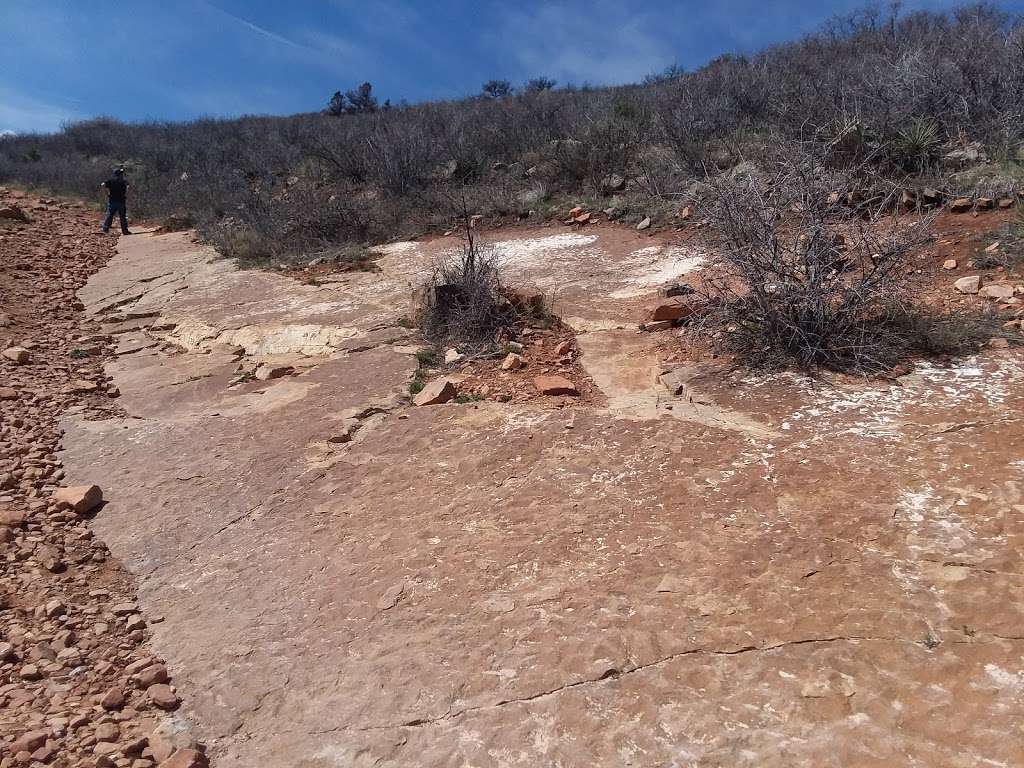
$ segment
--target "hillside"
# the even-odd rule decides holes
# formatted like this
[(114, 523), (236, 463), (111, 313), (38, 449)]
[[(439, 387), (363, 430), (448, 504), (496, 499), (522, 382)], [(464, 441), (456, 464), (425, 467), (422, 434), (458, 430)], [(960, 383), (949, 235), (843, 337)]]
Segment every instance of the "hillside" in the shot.
[[(0, 137), (0, 717), (0, 768), (488, 768), (589, 767), (787, 768), (1024, 766), (1024, 23), (987, 5), (944, 13), (857, 14), (789, 44), (616, 88), (567, 87), (539, 77), (518, 90), (496, 79), (463, 101), (390, 105), (366, 83), (330, 96), (318, 113), (160, 124), (91, 120), (48, 135)], [(130, 231), (100, 229), (101, 183), (116, 163), (127, 170)], [(305, 55), (283, 16), (270, 29), (222, 12), (248, 42)], [(123, 180), (112, 179), (109, 215), (122, 211)]]
[(832, 163), (858, 169), (866, 165), (895, 184), (934, 187), (949, 196), (973, 192), (994, 198), (1024, 185), (1024, 30), (1019, 19), (982, 4), (946, 13), (919, 12), (895, 17), (866, 12), (836, 21), (813, 36), (748, 56), (723, 56), (695, 72), (669, 71), (641, 85), (613, 88), (552, 89), (542, 81), (511, 95), (491, 84), (489, 95), (459, 101), (377, 109), (373, 98), (348, 111), (172, 124), (124, 124), (104, 119), (69, 125), (58, 134), (0, 139), (0, 179), (92, 199), (109, 166), (125, 163), (133, 183), (133, 213), (151, 219), (185, 213), (224, 254), (258, 262), (324, 255), (349, 259), (362, 246), (430, 230), (447, 230), (464, 207), (490, 221), (541, 220), (580, 201), (630, 223), (651, 216), (655, 226), (668, 223), (684, 205), (701, 197), (702, 185), (724, 171), (747, 170), (770, 163), (767, 152), (774, 142), (803, 142), (830, 149)]

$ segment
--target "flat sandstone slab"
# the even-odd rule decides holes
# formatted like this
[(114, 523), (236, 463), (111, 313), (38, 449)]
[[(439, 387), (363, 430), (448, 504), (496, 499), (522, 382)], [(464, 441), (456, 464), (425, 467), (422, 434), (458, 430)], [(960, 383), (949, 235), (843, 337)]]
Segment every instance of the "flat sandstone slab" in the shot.
[[(723, 407), (740, 408), (767, 426), (761, 432), (672, 417), (644, 399), (647, 377), (596, 368), (623, 409), (485, 403), (414, 409), (401, 402), (416, 361), (385, 342), (362, 351), (325, 356), (299, 375), (231, 386), (232, 359), (149, 350), (120, 358), (111, 370), (130, 418), (108, 422), (68, 421), (68, 484), (98, 478), (108, 502), (93, 525), (139, 579), (141, 610), (166, 617), (152, 629), (190, 718), (220, 767), (667, 765), (719, 766), (1024, 764), (1023, 604), (1024, 500), (1024, 367), (1012, 353), (921, 372), (897, 385), (812, 386), (788, 376), (700, 383)], [(246, 285), (232, 314), (225, 304), (205, 315), (212, 327), (242, 323), (248, 306), (258, 322), (358, 317), (361, 305), (380, 313), (382, 288), (367, 279), (317, 292), (273, 275), (231, 277), (200, 248), (141, 236), (122, 241), (121, 254), (100, 276), (95, 302), (133, 293), (152, 268), (156, 248), (188, 287), (136, 300), (167, 315), (183, 314), (235, 278)], [(329, 442), (343, 427), (351, 440)]]

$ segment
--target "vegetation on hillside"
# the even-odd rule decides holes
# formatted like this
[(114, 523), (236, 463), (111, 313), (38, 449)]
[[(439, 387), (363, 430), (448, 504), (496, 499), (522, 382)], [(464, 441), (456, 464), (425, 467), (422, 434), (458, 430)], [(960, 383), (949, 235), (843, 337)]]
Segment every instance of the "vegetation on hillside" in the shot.
[(1024, 29), (1021, 20), (984, 4), (944, 13), (919, 12), (896, 17), (867, 11), (833, 22), (817, 34), (749, 56), (724, 56), (691, 73), (673, 68), (638, 85), (612, 88), (564, 88), (541, 76), (517, 90), (505, 80), (488, 81), (479, 96), (459, 101), (394, 106), (379, 103), (368, 83), (335, 94), (324, 111), (305, 115), (129, 125), (105, 118), (69, 125), (57, 134), (0, 139), (0, 179), (91, 197), (111, 164), (124, 163), (134, 184), (134, 214), (155, 218), (186, 213), (227, 256), (276, 261), (339, 254), (346, 245), (377, 242), (433, 228), (449, 228), (459, 215), (449, 203), (455, 185), (473, 212), (490, 217), (544, 216), (566, 201), (605, 199), (625, 219), (670, 212), (703, 195), (706, 185), (722, 174), (764, 165), (773, 141), (811, 142), (829, 150), (830, 163), (855, 169), (869, 163), (873, 172), (901, 184), (934, 186), (949, 194), (971, 188), (994, 192), (1021, 185), (1024, 132)]

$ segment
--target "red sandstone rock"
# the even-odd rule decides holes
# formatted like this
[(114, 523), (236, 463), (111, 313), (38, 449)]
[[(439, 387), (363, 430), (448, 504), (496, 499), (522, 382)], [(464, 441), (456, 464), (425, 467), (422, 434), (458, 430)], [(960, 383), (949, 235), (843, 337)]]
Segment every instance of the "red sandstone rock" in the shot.
[(566, 395), (575, 396), (579, 394), (577, 387), (569, 380), (560, 376), (548, 375), (534, 377), (534, 384), (539, 393), (546, 395)]

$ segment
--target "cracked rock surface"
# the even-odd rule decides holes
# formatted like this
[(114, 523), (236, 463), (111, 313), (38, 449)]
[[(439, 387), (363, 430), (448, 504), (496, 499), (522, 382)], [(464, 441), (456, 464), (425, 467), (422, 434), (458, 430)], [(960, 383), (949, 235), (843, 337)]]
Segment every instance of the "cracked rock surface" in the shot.
[[(108, 503), (92, 526), (138, 579), (141, 615), (161, 615), (150, 640), (172, 674), (183, 707), (217, 766), (752, 766), (1024, 765), (1024, 359), (1008, 350), (942, 367), (924, 365), (898, 382), (812, 383), (800, 378), (688, 370), (682, 388), (701, 395), (673, 403), (643, 337), (625, 333), (634, 296), (678, 276), (639, 234), (597, 230), (585, 243), (525, 233), (511, 251), (537, 282), (557, 281), (565, 263), (577, 264), (561, 305), (581, 340), (582, 360), (607, 398), (599, 408), (482, 403), (411, 408), (405, 393), (416, 363), (404, 328), (410, 275), (427, 264), (432, 247), (406, 244), (387, 251), (378, 274), (348, 274), (314, 287), (270, 274), (238, 271), (180, 233), (122, 240), (118, 255), (79, 292), (87, 310), (118, 339), (108, 370), (125, 414), (99, 421), (69, 416), (64, 461), (70, 484), (102, 479)], [(239, 366), (271, 362), (293, 370), (269, 381), (238, 376)]]

